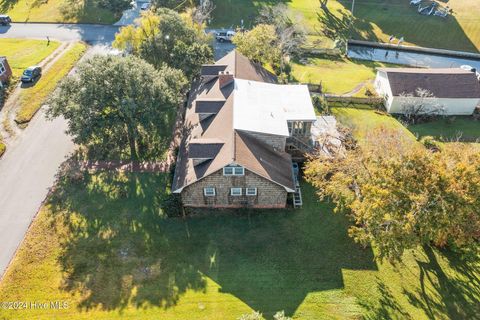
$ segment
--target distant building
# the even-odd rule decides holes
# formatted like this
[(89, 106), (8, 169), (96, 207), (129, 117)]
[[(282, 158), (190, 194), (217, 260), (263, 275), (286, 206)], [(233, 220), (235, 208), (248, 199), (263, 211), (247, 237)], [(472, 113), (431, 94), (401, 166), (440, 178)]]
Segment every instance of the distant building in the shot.
[(6, 57), (2, 56), (0, 56), (0, 87), (3, 83), (4, 85), (10, 79), (12, 75), (12, 71), (9, 65)]
[(276, 83), (276, 77), (260, 66), (253, 63), (236, 51), (233, 51), (213, 65), (203, 65), (201, 72), (201, 78), (192, 88), (185, 117), (186, 135), (180, 147), (172, 189), (173, 193), (181, 194), (183, 205), (193, 207), (231, 207), (284, 208), (290, 195), (296, 205), (301, 205), (301, 196), (291, 156), (296, 152), (302, 154), (321, 147), (316, 145), (313, 133), (322, 131), (320, 127), (333, 124), (326, 120), (318, 121), (311, 100), (308, 88), (304, 85), (281, 85)]
[(400, 114), (404, 113), (404, 103), (406, 100), (405, 95), (413, 95), (413, 100), (417, 95), (417, 90), (420, 89), (428, 90), (435, 98), (429, 98), (443, 107), (443, 114), (448, 115), (472, 115), (476, 107), (480, 105), (480, 84), (475, 72), (465, 70), (460, 68), (442, 69), (397, 68), (378, 68), (374, 86), (377, 92), (380, 96), (384, 97), (386, 110), (390, 113), (396, 114)]

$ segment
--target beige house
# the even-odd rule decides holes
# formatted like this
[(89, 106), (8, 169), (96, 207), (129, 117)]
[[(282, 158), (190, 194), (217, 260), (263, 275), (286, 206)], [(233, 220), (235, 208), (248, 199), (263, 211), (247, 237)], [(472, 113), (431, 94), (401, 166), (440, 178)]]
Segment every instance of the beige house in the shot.
[[(377, 93), (385, 99), (385, 108), (390, 113), (397, 114), (401, 114), (405, 112), (405, 105), (407, 98), (410, 103), (417, 94), (417, 89), (422, 89), (427, 90), (435, 97), (428, 99), (422, 99), (424, 103), (429, 102), (434, 106), (441, 106), (444, 115), (472, 115), (476, 107), (480, 105), (480, 84), (475, 72), (465, 70), (460, 68), (444, 69), (395, 68), (378, 68), (374, 85)], [(423, 111), (427, 112), (431, 111), (428, 107)], [(413, 95), (413, 97), (406, 98), (405, 95)]]
[(307, 86), (301, 85), (280, 85), (276, 83), (276, 77), (260, 66), (253, 63), (236, 51), (232, 52), (212, 65), (206, 65), (202, 67), (200, 80), (193, 85), (185, 117), (185, 136), (179, 151), (172, 189), (173, 193), (181, 194), (183, 205), (194, 207), (231, 207), (284, 208), (289, 197), (298, 198), (300, 191), (292, 166), (292, 157), (289, 151), (308, 152), (313, 148), (311, 130), (317, 120)]

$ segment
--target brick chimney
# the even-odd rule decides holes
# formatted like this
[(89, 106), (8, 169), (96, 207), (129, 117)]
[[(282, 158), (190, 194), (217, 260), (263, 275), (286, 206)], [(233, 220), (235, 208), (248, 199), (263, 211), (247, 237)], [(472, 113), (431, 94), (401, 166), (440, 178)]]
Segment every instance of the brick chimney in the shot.
[(235, 76), (227, 71), (220, 71), (218, 75), (219, 80), (219, 84), (220, 88), (222, 88), (229, 84), (233, 82)]

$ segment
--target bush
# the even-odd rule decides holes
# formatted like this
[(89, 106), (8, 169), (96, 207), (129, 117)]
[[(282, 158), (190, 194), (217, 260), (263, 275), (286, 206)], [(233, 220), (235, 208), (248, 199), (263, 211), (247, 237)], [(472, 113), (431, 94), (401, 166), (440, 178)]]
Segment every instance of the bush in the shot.
[(182, 216), (182, 204), (180, 195), (172, 193), (171, 193), (164, 195), (161, 200), (160, 205), (161, 208), (163, 213), (167, 215), (169, 217), (178, 217)]
[(312, 102), (315, 109), (319, 112), (324, 115), (326, 115), (330, 114), (330, 111), (328, 102), (325, 98), (324, 96), (317, 95), (313, 95), (315, 96), (312, 96)]
[(420, 139), (420, 142), (428, 149), (436, 152), (441, 150), (441, 146), (440, 144), (434, 137), (430, 136), (425, 136)]

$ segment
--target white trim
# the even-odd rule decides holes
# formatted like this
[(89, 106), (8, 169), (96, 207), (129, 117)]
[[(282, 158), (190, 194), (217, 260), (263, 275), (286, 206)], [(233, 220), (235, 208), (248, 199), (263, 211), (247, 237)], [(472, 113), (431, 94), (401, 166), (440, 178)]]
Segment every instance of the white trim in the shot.
[[(204, 196), (209, 196), (209, 197), (217, 195), (216, 194), (216, 189), (213, 187), (205, 187), (204, 190)], [(209, 192), (207, 191), (213, 191), (213, 193)]]
[[(243, 195), (242, 188), (237, 187), (234, 187), (230, 188), (230, 195), (233, 196), (241, 196)], [(237, 191), (241, 192), (238, 194), (234, 194), (234, 190)]]
[[(245, 194), (248, 196), (256, 196), (257, 194), (257, 188), (255, 187), (249, 187), (245, 188)], [(253, 189), (253, 193), (252, 193), (248, 191), (252, 191)]]

